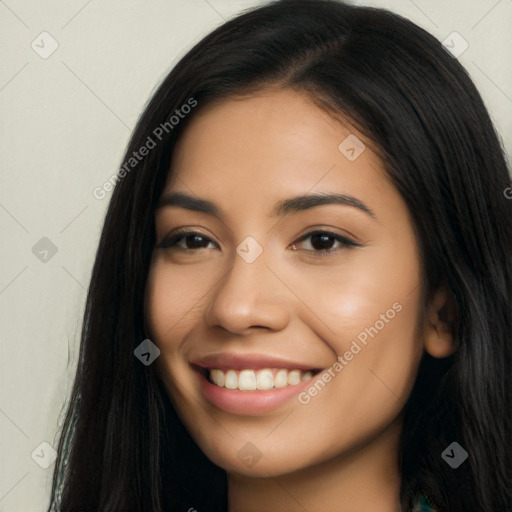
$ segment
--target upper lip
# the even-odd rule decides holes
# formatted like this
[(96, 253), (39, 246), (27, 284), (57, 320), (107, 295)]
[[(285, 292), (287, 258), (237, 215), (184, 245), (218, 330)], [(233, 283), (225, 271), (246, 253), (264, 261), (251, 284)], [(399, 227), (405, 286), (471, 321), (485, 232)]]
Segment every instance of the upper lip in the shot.
[(296, 369), (305, 371), (318, 369), (309, 364), (261, 354), (247, 354), (225, 353), (214, 353), (199, 357), (190, 362), (191, 364), (204, 369), (232, 369), (236, 370), (251, 369), (277, 368), (288, 369)]

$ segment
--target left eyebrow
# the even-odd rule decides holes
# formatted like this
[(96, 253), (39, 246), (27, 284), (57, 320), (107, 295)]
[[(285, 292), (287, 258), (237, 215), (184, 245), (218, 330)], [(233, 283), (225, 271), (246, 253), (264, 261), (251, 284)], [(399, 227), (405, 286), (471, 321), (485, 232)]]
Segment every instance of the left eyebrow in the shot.
[(350, 195), (344, 194), (318, 193), (299, 196), (283, 200), (275, 206), (271, 216), (283, 216), (290, 212), (296, 212), (305, 210), (322, 205), (333, 204), (338, 204), (357, 208), (365, 213), (374, 219), (376, 219), (375, 213), (364, 203), (358, 199)]
[[(331, 204), (338, 204), (353, 207), (362, 211), (374, 219), (376, 219), (374, 212), (364, 203), (351, 195), (343, 194), (319, 193), (293, 197), (281, 201), (276, 204), (270, 215), (272, 217), (283, 216), (291, 212), (297, 212), (307, 210), (319, 206)], [(219, 217), (219, 208), (213, 203), (207, 200), (196, 198), (180, 192), (175, 192), (162, 195), (157, 205), (157, 209), (164, 206), (176, 206), (191, 210), (210, 214)]]

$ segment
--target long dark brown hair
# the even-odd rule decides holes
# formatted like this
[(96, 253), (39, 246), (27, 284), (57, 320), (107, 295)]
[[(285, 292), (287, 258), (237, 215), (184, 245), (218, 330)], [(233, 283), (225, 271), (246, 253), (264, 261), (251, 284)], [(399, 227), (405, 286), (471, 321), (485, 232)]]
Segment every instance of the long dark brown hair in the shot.
[[(245, 12), (208, 34), (177, 63), (158, 89), (137, 123), (124, 162), (151, 137), (157, 144), (136, 167), (120, 175), (108, 209), (88, 291), (76, 377), (60, 440), (49, 511), (180, 511), (219, 512), (227, 510), (226, 474), (203, 455), (178, 419), (152, 365), (145, 367), (133, 354), (144, 337), (144, 292), (155, 238), (154, 209), (166, 179), (174, 144), (189, 122), (206, 105), (238, 94), (254, 92), (270, 85), (301, 91), (332, 116), (350, 120), (373, 142), (391, 180), (409, 208), (419, 240), (427, 292), (446, 282), (453, 295), (457, 311), (457, 351), (445, 360), (424, 356), (406, 409), (401, 446), (401, 498), (403, 510), (410, 510), (418, 493), (425, 492), (437, 510), (503, 512), (511, 504), (511, 372), (512, 202), (504, 192), (511, 182), (502, 147), (481, 98), (465, 70), (434, 37), (402, 17), (380, 9), (350, 6), (327, 0), (285, 0)], [(440, 455), (455, 440), (468, 452), (468, 460), (453, 470)], [(171, 129), (169, 117), (193, 98), (198, 104)], [(169, 126), (157, 138), (154, 131), (167, 121)]]

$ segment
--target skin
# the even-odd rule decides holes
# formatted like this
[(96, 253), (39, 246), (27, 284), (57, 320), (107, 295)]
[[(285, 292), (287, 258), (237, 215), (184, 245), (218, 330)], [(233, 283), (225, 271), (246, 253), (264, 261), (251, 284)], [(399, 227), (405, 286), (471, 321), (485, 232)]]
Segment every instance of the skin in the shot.
[[(367, 140), (348, 125), (333, 120), (304, 94), (288, 89), (266, 89), (250, 96), (228, 100), (207, 107), (196, 114), (176, 145), (164, 193), (174, 191), (212, 201), (219, 209), (218, 216), (174, 206), (162, 206), (155, 211), (156, 241), (146, 292), (146, 324), (152, 340), (160, 347), (157, 370), (181, 419), (206, 456), (228, 472), (229, 511), (366, 511), (399, 511), (398, 443), (402, 421), (401, 413), (413, 384), (423, 350), (442, 358), (454, 351), (453, 338), (439, 314), (449, 301), (443, 287), (435, 292), (431, 302), (423, 306), (420, 256), (410, 215), (402, 198), (388, 180), (382, 163), (369, 146), (352, 162), (337, 147), (350, 133)], [(355, 355), (307, 405), (293, 398), (270, 413), (251, 416), (228, 413), (215, 407), (203, 397), (189, 361), (200, 355), (223, 352), (268, 354), (326, 369), (349, 350), (355, 338), (398, 302), (402, 309)], [(278, 217), (268, 216), (276, 202), (286, 198), (320, 192), (350, 194), (373, 210), (374, 218), (354, 206), (328, 204)], [(332, 232), (361, 244), (357, 247), (343, 246), (333, 238), (327, 240), (328, 255), (319, 255), (311, 237), (301, 238), (316, 229)], [(206, 236), (198, 250), (183, 237), (176, 248), (159, 248), (163, 239), (182, 226)], [(254, 262), (248, 264), (235, 250), (248, 235), (254, 238), (264, 250)], [(251, 468), (236, 454), (249, 441), (262, 456)]]

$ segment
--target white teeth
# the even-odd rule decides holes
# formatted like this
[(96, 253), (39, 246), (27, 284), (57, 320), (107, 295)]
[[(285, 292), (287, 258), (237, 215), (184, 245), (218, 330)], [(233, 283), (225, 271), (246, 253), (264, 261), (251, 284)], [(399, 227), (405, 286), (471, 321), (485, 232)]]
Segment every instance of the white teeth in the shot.
[(225, 371), (218, 369), (213, 369), (209, 370), (209, 377), (211, 382), (220, 387), (225, 387), (232, 390), (250, 391), (261, 390), (269, 390), (275, 388), (282, 388), (291, 385), (296, 385), (304, 381), (310, 380), (313, 376), (312, 371), (290, 370), (284, 369), (274, 370), (267, 368), (259, 370), (245, 369), (240, 371), (234, 370), (229, 370)]
[(284, 387), (288, 385), (287, 379), (288, 371), (284, 369), (278, 371), (274, 379), (274, 384), (276, 388), (280, 388)]
[(233, 390), (238, 388), (238, 378), (236, 372), (233, 370), (228, 370), (225, 375), (225, 387)]
[(213, 382), (214, 383), (218, 386), (220, 387), (224, 387), (225, 381), (225, 373), (218, 369), (212, 369), (210, 372), (210, 377)]
[(274, 388), (274, 378), (271, 369), (264, 369), (258, 372), (257, 379), (257, 390), (266, 390)]
[(242, 370), (239, 375), (238, 380), (238, 389), (243, 390), (252, 391), (256, 389), (256, 378), (255, 374), (253, 370)]
[(287, 381), (289, 385), (295, 385), (301, 382), (301, 378), (300, 371), (298, 370), (293, 370), (289, 372), (288, 371)]
[(301, 380), (304, 381), (310, 380), (312, 378), (313, 374), (311, 371), (307, 371), (303, 373)]

